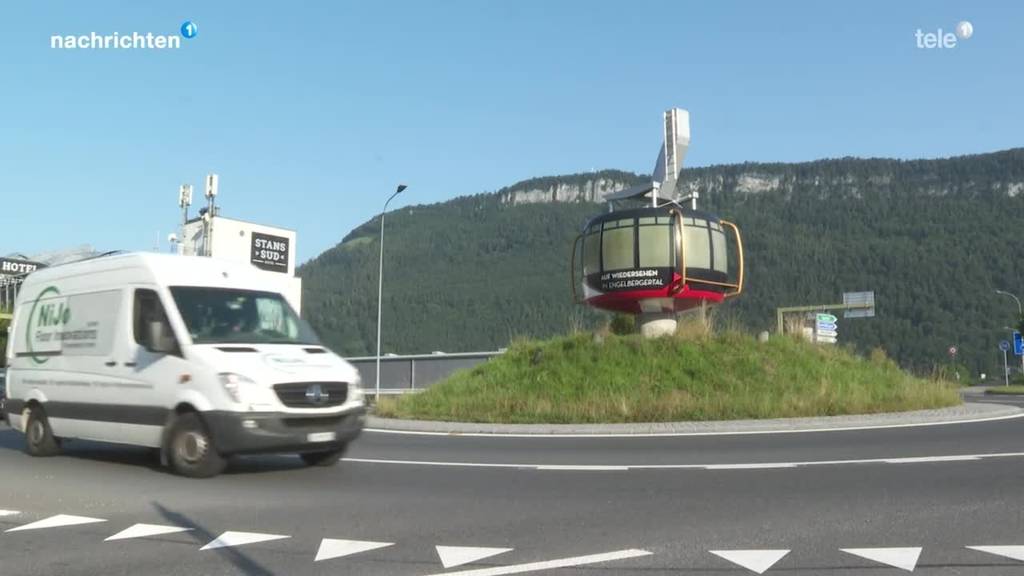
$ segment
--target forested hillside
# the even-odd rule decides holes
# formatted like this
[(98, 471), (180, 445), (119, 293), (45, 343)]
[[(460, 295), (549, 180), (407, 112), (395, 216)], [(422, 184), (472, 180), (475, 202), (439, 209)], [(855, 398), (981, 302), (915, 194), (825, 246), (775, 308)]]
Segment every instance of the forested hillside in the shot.
[[(842, 291), (875, 290), (878, 317), (840, 322), (840, 339), (865, 348), (881, 345), (903, 365), (923, 372), (947, 360), (946, 349), (955, 344), (960, 350), (959, 360), (972, 369), (997, 376), (1003, 360), (995, 345), (1006, 335), (1002, 327), (1016, 323), (1016, 304), (993, 293), (996, 288), (1024, 294), (1024, 251), (1017, 237), (1024, 224), (1024, 149), (938, 160), (837, 159), (795, 164), (742, 164), (685, 170), (681, 191), (700, 190), (702, 206), (738, 223), (744, 234), (748, 267), (748, 292), (722, 308), (722, 312), (753, 330), (772, 328), (776, 306), (838, 302)], [(500, 348), (517, 335), (546, 336), (602, 322), (604, 315), (571, 304), (568, 264), (571, 241), (588, 217), (607, 208), (593, 201), (643, 178), (614, 170), (599, 173), (535, 179), (489, 194), (464, 197), (440, 204), (404, 208), (388, 215), (384, 303), (384, 351), (400, 353), (480, 350)], [(340, 244), (300, 267), (304, 283), (304, 314), (332, 347), (347, 355), (371, 354), (374, 350), (378, 220), (373, 220), (351, 232)]]

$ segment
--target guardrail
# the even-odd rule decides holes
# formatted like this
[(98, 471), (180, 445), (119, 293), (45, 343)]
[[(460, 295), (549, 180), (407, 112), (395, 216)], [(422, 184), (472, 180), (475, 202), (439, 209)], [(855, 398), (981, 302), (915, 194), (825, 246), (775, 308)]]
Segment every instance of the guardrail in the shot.
[[(488, 352), (442, 353), (431, 354), (382, 356), (380, 360), (381, 370), (381, 394), (400, 394), (419, 391), (449, 376), (458, 370), (469, 369), (505, 352), (503, 350)], [(357, 368), (361, 377), (364, 390), (371, 395), (375, 392), (376, 375), (376, 356), (350, 358), (346, 359)]]

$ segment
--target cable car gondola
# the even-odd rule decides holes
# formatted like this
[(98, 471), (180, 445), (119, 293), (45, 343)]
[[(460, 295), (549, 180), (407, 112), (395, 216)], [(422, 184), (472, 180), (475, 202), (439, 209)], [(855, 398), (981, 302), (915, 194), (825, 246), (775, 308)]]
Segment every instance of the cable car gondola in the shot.
[[(665, 189), (673, 194), (689, 140), (688, 112), (679, 108), (665, 112), (665, 142), (660, 153), (653, 180), (607, 197), (611, 210), (589, 220), (575, 240), (570, 263), (574, 298), (596, 308), (640, 315), (641, 329), (647, 322), (663, 322), (659, 332), (675, 328), (675, 314), (704, 304), (713, 305), (740, 294), (743, 290), (744, 270), (742, 239), (737, 225), (696, 208), (698, 194), (679, 200), (662, 197), (659, 192)], [(643, 198), (650, 195), (650, 206), (615, 210), (614, 202)], [(577, 281), (582, 284), (582, 299), (576, 288)], [(581, 275), (577, 263), (578, 255), (582, 266)]]

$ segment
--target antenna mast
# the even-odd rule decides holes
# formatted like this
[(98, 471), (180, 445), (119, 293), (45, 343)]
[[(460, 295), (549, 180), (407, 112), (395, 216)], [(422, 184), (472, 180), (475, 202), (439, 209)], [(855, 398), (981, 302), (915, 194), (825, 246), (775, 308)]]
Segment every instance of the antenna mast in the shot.
[(218, 191), (219, 178), (217, 174), (207, 174), (206, 180), (205, 195), (208, 201), (208, 210), (204, 217), (205, 226), (204, 241), (204, 256), (212, 256), (212, 241), (213, 219), (216, 214), (215, 198), (216, 198)]

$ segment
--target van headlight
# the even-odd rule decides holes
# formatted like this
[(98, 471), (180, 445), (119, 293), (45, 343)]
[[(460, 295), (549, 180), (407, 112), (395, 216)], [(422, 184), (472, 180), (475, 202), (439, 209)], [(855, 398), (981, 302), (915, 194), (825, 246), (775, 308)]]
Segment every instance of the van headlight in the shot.
[(243, 375), (235, 373), (219, 373), (218, 377), (222, 386), (231, 398), (237, 403), (242, 403), (243, 386), (255, 384), (253, 380)]
[(349, 400), (356, 401), (360, 401), (360, 402), (364, 400), (364, 393), (358, 379), (349, 385)]

